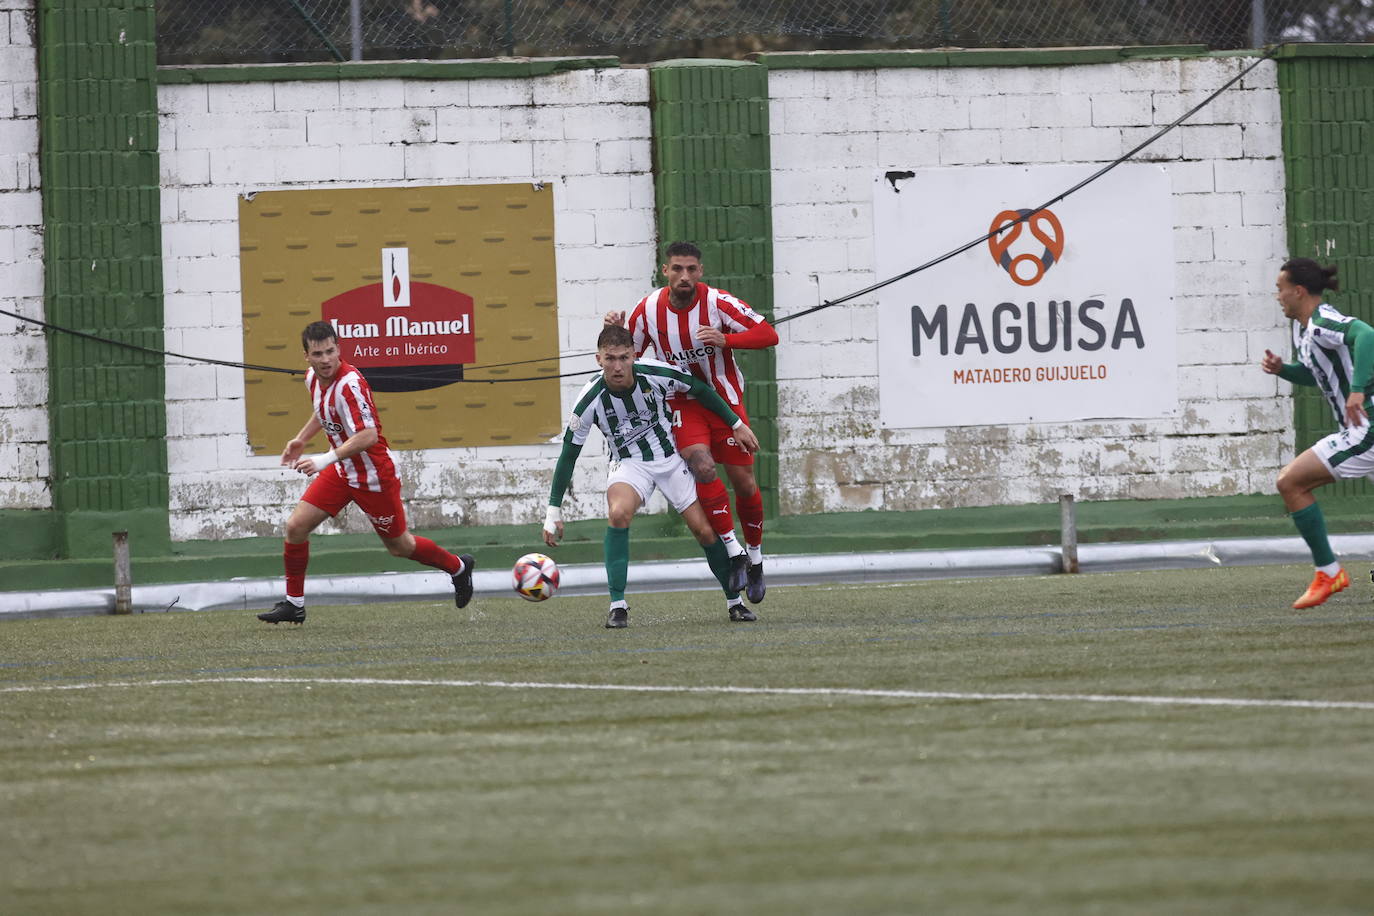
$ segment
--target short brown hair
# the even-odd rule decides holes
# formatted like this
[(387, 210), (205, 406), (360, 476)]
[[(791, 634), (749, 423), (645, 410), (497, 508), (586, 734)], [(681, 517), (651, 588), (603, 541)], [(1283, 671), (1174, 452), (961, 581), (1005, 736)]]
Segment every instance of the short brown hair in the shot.
[(608, 347), (628, 347), (633, 348), (634, 342), (633, 335), (624, 327), (617, 325), (605, 325), (599, 335), (597, 341), (598, 350), (604, 349)]
[(302, 331), (301, 338), (303, 350), (309, 352), (311, 341), (318, 341), (337, 340), (337, 333), (334, 327), (330, 322), (321, 320), (309, 323)]

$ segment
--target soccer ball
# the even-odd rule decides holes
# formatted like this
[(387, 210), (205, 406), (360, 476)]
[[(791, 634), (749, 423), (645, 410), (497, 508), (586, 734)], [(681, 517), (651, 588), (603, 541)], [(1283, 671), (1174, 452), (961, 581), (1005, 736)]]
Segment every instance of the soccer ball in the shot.
[(542, 601), (554, 596), (560, 584), (560, 572), (554, 560), (546, 555), (538, 553), (530, 553), (519, 558), (513, 566), (513, 589), (523, 598), (530, 601)]

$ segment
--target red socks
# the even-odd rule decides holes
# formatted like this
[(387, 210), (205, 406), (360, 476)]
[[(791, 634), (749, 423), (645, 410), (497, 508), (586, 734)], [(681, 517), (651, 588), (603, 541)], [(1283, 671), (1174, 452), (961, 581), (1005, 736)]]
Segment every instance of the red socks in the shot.
[(761, 490), (756, 489), (751, 497), (737, 500), (737, 508), (743, 530), (743, 537), (746, 544), (752, 547), (760, 547), (763, 533), (764, 511)]
[[(309, 560), (309, 541), (299, 544), (284, 542), (283, 558), (286, 582), (286, 596), (303, 600), (305, 575)], [(462, 564), (458, 557), (438, 546), (431, 539), (415, 536), (416, 547), (410, 558), (425, 565), (440, 569), (452, 576), (461, 570)]]
[(424, 565), (443, 570), (450, 575), (456, 574), (461, 570), (462, 564), (458, 557), (441, 548), (430, 539), (419, 536), (414, 536), (415, 548), (409, 558)]
[(718, 477), (708, 484), (697, 482), (696, 487), (699, 501), (706, 513), (713, 529), (720, 535), (733, 534), (734, 528), (733, 519), (730, 512), (729, 497), (723, 480)]
[(304, 598), (304, 581), (309, 559), (309, 541), (299, 544), (284, 542), (283, 558), (286, 582), (286, 596), (293, 598)]
[[(734, 523), (730, 511), (729, 497), (723, 480), (718, 477), (709, 484), (697, 483), (698, 499), (707, 514), (714, 530), (721, 536), (734, 533)], [(756, 489), (752, 496), (737, 500), (737, 509), (743, 529), (743, 541), (750, 546), (755, 547), (761, 546), (764, 518), (764, 510), (761, 490)]]

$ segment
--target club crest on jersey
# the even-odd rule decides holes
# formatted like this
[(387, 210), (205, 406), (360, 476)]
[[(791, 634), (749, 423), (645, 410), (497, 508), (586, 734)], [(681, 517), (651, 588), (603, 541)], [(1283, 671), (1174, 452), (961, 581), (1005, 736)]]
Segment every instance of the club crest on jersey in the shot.
[(633, 415), (626, 417), (623, 424), (618, 432), (618, 439), (623, 447), (635, 443), (651, 434), (657, 428), (651, 417)]

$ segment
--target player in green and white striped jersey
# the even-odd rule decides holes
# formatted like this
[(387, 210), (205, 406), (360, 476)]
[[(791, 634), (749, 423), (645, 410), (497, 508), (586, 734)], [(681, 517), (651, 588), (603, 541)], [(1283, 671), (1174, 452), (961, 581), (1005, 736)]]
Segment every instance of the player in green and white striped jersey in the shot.
[(672, 430), (673, 413), (666, 402), (672, 394), (690, 393), (730, 425), (739, 444), (751, 453), (758, 450), (758, 438), (710, 386), (671, 365), (653, 359), (634, 360), (634, 339), (624, 327), (606, 326), (598, 337), (596, 358), (603, 372), (580, 390), (564, 436), (563, 449), (554, 472), (543, 533), (544, 542), (554, 548), (564, 535), (560, 507), (589, 430), (598, 426), (606, 438), (612, 458), (607, 485), (607, 529), (604, 541), (604, 558), (611, 603), (606, 625), (609, 629), (628, 626), (628, 606), (625, 599), (629, 554), (629, 526), (637, 509), (659, 488), (704, 548), (709, 565), (726, 595), (730, 621), (751, 621), (757, 618), (729, 586), (730, 562), (728, 552), (697, 500), (695, 479), (676, 448)]
[(1276, 296), (1286, 317), (1293, 321), (1293, 341), (1299, 362), (1287, 363), (1267, 349), (1261, 364), (1263, 370), (1293, 383), (1319, 387), (1341, 429), (1300, 454), (1281, 471), (1276, 485), (1294, 522), (1310, 548), (1317, 569), (1310, 587), (1293, 605), (1297, 610), (1318, 605), (1350, 585), (1349, 577), (1337, 561), (1329, 543), (1325, 520), (1311, 491), (1335, 480), (1374, 476), (1374, 431), (1367, 412), (1370, 397), (1374, 392), (1374, 327), (1341, 313), (1322, 299), (1323, 290), (1339, 290), (1335, 267), (1322, 267), (1309, 258), (1287, 260), (1278, 275)]

